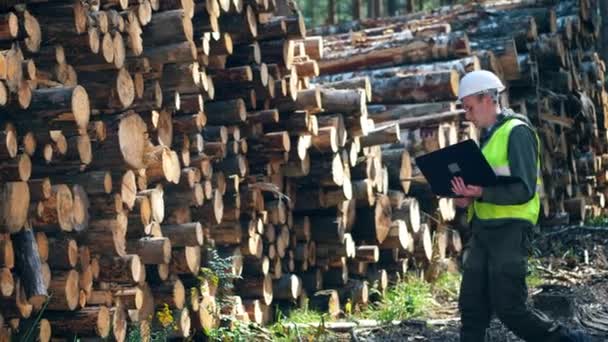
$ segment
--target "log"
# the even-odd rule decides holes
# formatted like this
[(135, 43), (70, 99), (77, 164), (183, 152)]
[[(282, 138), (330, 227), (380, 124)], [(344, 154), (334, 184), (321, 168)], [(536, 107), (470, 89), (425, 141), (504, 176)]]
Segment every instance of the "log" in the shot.
[(209, 296), (204, 296), (200, 303), (199, 316), (199, 320), (200, 326), (204, 329), (211, 329), (215, 328), (218, 324), (217, 319), (215, 314), (216, 310), (216, 304), (215, 297)]
[(70, 338), (75, 336), (84, 337), (98, 337), (105, 338), (109, 336), (111, 331), (111, 323), (110, 310), (105, 306), (97, 306), (84, 308), (77, 311), (71, 312), (54, 312), (47, 317), (53, 329), (53, 335)]
[(130, 254), (123, 257), (113, 257), (102, 256), (99, 260), (99, 271), (98, 280), (100, 281), (134, 285), (135, 284), (142, 283), (146, 277), (144, 265), (138, 255), (134, 254)]
[(316, 292), (313, 296), (309, 298), (309, 303), (311, 308), (318, 310), (322, 312), (328, 312), (331, 317), (335, 317), (339, 314), (340, 310), (340, 302), (338, 292), (335, 290), (324, 290)]
[(53, 177), (54, 182), (70, 185), (78, 184), (82, 186), (88, 195), (92, 195), (109, 194), (112, 190), (112, 180), (111, 173), (104, 171), (91, 171), (89, 172), (66, 176), (64, 175), (58, 175)]
[(553, 35), (543, 34), (533, 43), (530, 49), (531, 54), (533, 54), (540, 65), (545, 69), (551, 69), (555, 70), (557, 68), (566, 66), (566, 50), (559, 35)]
[(380, 127), (368, 133), (368, 135), (360, 138), (359, 141), (361, 147), (366, 147), (384, 144), (392, 144), (400, 142), (401, 140), (400, 130), (397, 124), (389, 124)]
[(31, 314), (33, 309), (32, 305), (28, 302), (20, 279), (16, 278), (14, 282), (14, 288), (15, 290), (11, 296), (6, 298), (3, 298), (2, 303), (2, 314), (4, 319), (19, 318), (29, 318)]
[(31, 175), (32, 171), (32, 164), (30, 158), (27, 154), (19, 154), (16, 158), (5, 160), (0, 163), (0, 177), (3, 181), (8, 182), (15, 181), (28, 181)]
[(488, 50), (492, 52), (500, 64), (505, 80), (514, 80), (520, 78), (520, 73), (518, 59), (518, 51), (516, 47), (515, 41), (511, 36), (506, 38), (501, 38), (485, 40), (479, 40), (472, 42), (471, 46), (475, 50)]
[(200, 246), (187, 246), (183, 248), (173, 248), (172, 251), (171, 262), (169, 266), (171, 272), (175, 274), (188, 274), (197, 275), (200, 270), (201, 262), (201, 250)]
[(236, 100), (224, 101), (219, 101), (206, 103), (207, 122), (211, 125), (229, 125), (238, 124), (245, 121), (247, 118), (247, 114), (244, 101), (241, 98)]
[(0, 242), (0, 266), (5, 268), (12, 269), (15, 265), (15, 255), (12, 241), (9, 236), (5, 236)]
[(152, 17), (152, 20), (143, 28), (142, 38), (145, 46), (160, 46), (177, 42), (189, 41), (193, 41), (193, 22), (185, 12), (183, 9), (179, 9), (158, 13)]
[(458, 59), (447, 61), (439, 61), (430, 63), (406, 65), (393, 67), (367, 70), (362, 70), (338, 74), (324, 75), (317, 78), (323, 87), (342, 89), (363, 88), (368, 96), (368, 100), (372, 100), (372, 87), (371, 80), (379, 78), (389, 78), (399, 75), (425, 73), (442, 71), (457, 70), (459, 77), (469, 72), (481, 69), (481, 62), (479, 56), (469, 56)]
[(414, 235), (415, 247), (415, 255), (420, 256), (420, 260), (427, 263), (431, 261), (432, 253), (432, 244), (430, 227), (426, 224), (421, 224), (420, 229), (418, 233)]
[(31, 224), (38, 230), (51, 231), (72, 231), (73, 229), (72, 211), (73, 207), (73, 198), (72, 193), (67, 185), (64, 184), (52, 185), (52, 194), (50, 198), (44, 201), (38, 203), (36, 210), (36, 215), (32, 220)]
[(409, 154), (406, 149), (394, 149), (390, 150), (382, 150), (382, 162), (386, 165), (389, 177), (389, 188), (394, 189), (401, 187), (404, 193), (408, 193), (410, 182), (407, 180), (412, 177), (412, 162)]
[(23, 285), (27, 301), (37, 308), (40, 308), (47, 298), (47, 288), (42, 277), (42, 265), (38, 249), (38, 245), (32, 229), (24, 229), (13, 236), (13, 240), (16, 249), (15, 257), (17, 274), (23, 279)]
[(3, 159), (14, 158), (17, 154), (18, 143), (16, 131), (10, 130), (6, 131), (0, 132), (0, 157)]
[(249, 278), (240, 280), (235, 283), (236, 287), (235, 288), (242, 298), (248, 298), (259, 299), (263, 300), (264, 304), (268, 305), (272, 302), (273, 296), (273, 287), (272, 280), (268, 274), (267, 276), (260, 278)]
[[(327, 112), (338, 112), (347, 115), (351, 114), (356, 115), (362, 115), (366, 114), (366, 92), (362, 89), (343, 89), (322, 88), (320, 89), (322, 108)], [(376, 90), (374, 87), (374, 94)]]
[(169, 280), (151, 288), (155, 301), (157, 301), (159, 308), (164, 303), (168, 304), (171, 308), (183, 309), (186, 301), (186, 295), (184, 286), (182, 282), (177, 277), (173, 277), (169, 279)]
[(94, 108), (109, 110), (111, 111), (127, 109), (132, 105), (135, 99), (135, 85), (132, 76), (124, 67), (117, 71), (109, 73), (107, 76), (112, 78), (114, 83), (110, 87), (100, 79), (97, 73), (85, 74), (82, 71), (79, 76), (84, 87), (89, 90), (89, 95), (91, 103)]
[(301, 286), (300, 279), (295, 275), (291, 274), (286, 274), (279, 279), (273, 281), (273, 298), (279, 300), (295, 300), (299, 297), (301, 290), (302, 284)]
[(192, 222), (184, 224), (176, 225), (162, 225), (161, 228), (164, 236), (170, 239), (173, 247), (199, 246), (203, 245), (203, 232), (201, 224), (198, 222)]
[(368, 303), (369, 297), (368, 283), (366, 281), (356, 280), (351, 279), (347, 282), (345, 286), (339, 289), (340, 300), (344, 302), (349, 302), (355, 305), (364, 305)]
[(270, 266), (270, 260), (266, 255), (261, 258), (249, 257), (245, 257), (243, 260), (243, 275), (249, 277), (254, 277), (265, 276), (268, 274)]
[(439, 59), (458, 58), (470, 55), (471, 50), (467, 35), (461, 32), (455, 32), (449, 34), (431, 38), (405, 36), (365, 48), (357, 49), (350, 49), (346, 51), (325, 54), (319, 65), (321, 74), (332, 74), (347, 71), (366, 69), (408, 63), (424, 62)]
[(458, 91), (459, 75), (454, 69), (447, 71), (443, 71), (405, 75), (398, 75), (394, 77), (382, 78), (375, 78), (371, 81), (373, 90), (372, 101), (376, 103), (405, 103), (420, 102), (447, 101), (456, 99)]
[(47, 342), (51, 340), (52, 330), (51, 325), (48, 319), (44, 318), (37, 320), (33, 318), (27, 319), (20, 319), (18, 324), (20, 325), (14, 333), (14, 337), (20, 340), (26, 340), (26, 336), (35, 336), (36, 339), (43, 342)]
[(414, 241), (412, 236), (408, 231), (405, 221), (401, 220), (394, 220), (390, 227), (389, 233), (387, 237), (379, 247), (379, 248), (384, 249), (398, 249), (401, 251), (405, 251), (411, 254), (414, 252)]
[(413, 233), (417, 233), (420, 229), (421, 224), (420, 211), (420, 206), (418, 201), (415, 197), (410, 197), (405, 200), (402, 204), (401, 208), (393, 210), (392, 215), (393, 220), (403, 220), (406, 224), (409, 230)]
[(538, 38), (538, 30), (536, 20), (531, 16), (517, 16), (513, 17), (509, 16), (498, 16), (496, 17), (489, 17), (488, 19), (481, 21), (473, 30), (468, 30), (468, 34), (473, 40), (478, 39), (489, 39), (497, 37), (503, 37), (506, 30), (508, 30), (510, 36), (514, 37), (518, 50), (524, 50), (527, 43), (532, 42)]
[(129, 240), (127, 243), (127, 253), (132, 254), (137, 254), (144, 264), (167, 264), (170, 262), (171, 254), (171, 240), (164, 237), (155, 237), (151, 238), (142, 238), (138, 240)]
[(3, 198), (2, 203), (2, 214), (1, 218), (7, 233), (15, 233), (21, 230), (21, 229), (26, 223), (30, 199), (29, 198), (29, 191), (28, 184), (24, 182), (9, 182), (4, 184), (2, 191)]
[(239, 15), (221, 16), (219, 23), (222, 28), (227, 32), (231, 34), (233, 41), (238, 43), (252, 40), (258, 36), (258, 27), (255, 12), (251, 6), (246, 6), (244, 11)]
[(52, 269), (61, 270), (68, 270), (73, 268), (76, 266), (78, 255), (78, 246), (75, 240), (71, 239), (68, 237), (62, 237), (58, 238), (48, 238), (49, 250), (48, 258), (47, 262)]
[(378, 262), (379, 258), (379, 250), (378, 246), (374, 245), (363, 245), (357, 247), (356, 250), (355, 258), (356, 260), (365, 262), (374, 263)]
[(373, 209), (362, 208), (357, 210), (357, 219), (353, 228), (354, 237), (358, 240), (374, 241), (380, 244), (385, 240), (389, 232), (392, 209), (391, 211), (390, 201), (387, 196), (382, 195), (377, 197), (377, 199)]
[(47, 306), (48, 310), (65, 310), (74, 311), (78, 305), (79, 295), (79, 279), (78, 272), (74, 270), (71, 270), (58, 273), (53, 273), (49, 287), (49, 292), (53, 293), (53, 295), (50, 299)]

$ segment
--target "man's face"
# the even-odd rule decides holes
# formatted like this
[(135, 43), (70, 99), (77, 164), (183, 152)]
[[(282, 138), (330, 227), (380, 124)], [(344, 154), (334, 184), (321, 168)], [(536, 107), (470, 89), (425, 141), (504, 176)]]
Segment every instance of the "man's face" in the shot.
[(467, 120), (472, 122), (477, 128), (486, 128), (491, 126), (494, 121), (496, 114), (496, 107), (490, 95), (472, 95), (463, 98), (462, 103), (463, 108), (465, 111), (465, 116)]

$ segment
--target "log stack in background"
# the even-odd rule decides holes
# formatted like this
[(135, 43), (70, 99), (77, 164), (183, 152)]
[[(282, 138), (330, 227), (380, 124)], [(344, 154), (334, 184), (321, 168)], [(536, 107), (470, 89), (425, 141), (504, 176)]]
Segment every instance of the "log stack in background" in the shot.
[[(276, 1), (138, 1), (14, 1), (1, 4), (0, 99), (2, 113), (2, 252), (0, 288), (4, 335), (26, 333), (41, 308), (43, 319), (35, 331), (40, 339), (110, 337), (123, 341), (131, 328), (149, 329), (154, 312), (168, 305), (174, 312), (177, 324), (174, 337), (185, 337), (224, 324), (215, 310), (217, 289), (212, 280), (200, 287), (199, 271), (217, 257), (230, 259), (232, 272), (243, 277), (235, 282), (232, 307), (222, 307), (222, 314), (262, 324), (275, 318), (274, 309), (288, 309), (302, 302), (337, 316), (341, 303), (367, 304), (371, 285), (383, 289), (411, 266), (433, 277), (460, 253), (462, 242), (453, 222), (457, 214), (450, 200), (434, 197), (413, 164), (414, 156), (478, 135), (454, 103), (459, 77), (467, 70), (489, 68), (509, 81), (509, 102), (526, 112), (542, 130), (543, 148), (551, 153), (551, 168), (545, 167), (545, 211), (548, 215), (566, 210), (584, 217), (587, 208), (602, 205), (603, 105), (603, 63), (593, 54), (594, 28), (588, 1), (555, 7), (555, 26), (536, 23), (520, 7), (455, 7), (430, 14), (372, 22), (361, 32), (324, 38), (307, 35), (301, 14), (276, 15)], [(492, 31), (489, 21), (530, 23), (529, 32)]]
[[(362, 20), (340, 25), (312, 29), (309, 34), (324, 34), (324, 55), (319, 64), (321, 76), (317, 82), (322, 84), (360, 77), (369, 78), (372, 91), (372, 104), (368, 105), (369, 116), (374, 122), (399, 123), (403, 135), (418, 139), (419, 145), (408, 139), (401, 145), (407, 149), (412, 157), (467, 138), (476, 138), (480, 134), (468, 123), (455, 103), (458, 78), (468, 71), (483, 69), (492, 71), (501, 77), (508, 89), (502, 99), (502, 103), (529, 117), (539, 132), (543, 154), (542, 225), (575, 223), (604, 213), (606, 184), (604, 159), (607, 144), (605, 120), (606, 99), (604, 81), (605, 65), (595, 50), (599, 32), (596, 0), (556, 1), (549, 0), (515, 1), (485, 1), (481, 3), (440, 8), (432, 13), (418, 13), (397, 17)], [(424, 198), (429, 197), (428, 188), (414, 164), (409, 194)], [(421, 201), (421, 205), (429, 215), (437, 208), (442, 209), (438, 202)], [(460, 211), (455, 221), (463, 222)]]

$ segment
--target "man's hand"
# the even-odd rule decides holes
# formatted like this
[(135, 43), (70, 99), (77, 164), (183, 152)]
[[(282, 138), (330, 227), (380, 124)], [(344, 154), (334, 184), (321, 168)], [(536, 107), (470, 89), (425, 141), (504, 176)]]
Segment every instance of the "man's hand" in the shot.
[(470, 205), (473, 201), (473, 199), (469, 197), (463, 197), (459, 198), (454, 198), (454, 202), (457, 207), (461, 208), (465, 208)]
[(478, 186), (470, 185), (466, 185), (461, 177), (454, 177), (451, 182), (452, 186), (452, 191), (456, 194), (464, 197), (475, 198), (479, 198), (482, 196), (483, 188)]

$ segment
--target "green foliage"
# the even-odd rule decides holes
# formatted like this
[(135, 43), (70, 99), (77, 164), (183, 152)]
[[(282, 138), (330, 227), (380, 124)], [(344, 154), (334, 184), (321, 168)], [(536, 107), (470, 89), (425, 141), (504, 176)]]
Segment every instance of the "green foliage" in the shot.
[[(317, 27), (326, 24), (329, 11), (329, 0), (295, 0), (305, 19), (307, 28)], [(462, 4), (471, 0), (415, 0), (415, 11), (429, 11), (437, 8), (441, 6), (449, 5)], [(353, 20), (353, 0), (335, 0), (336, 8), (336, 19), (338, 23), (347, 22)], [(405, 13), (406, 5), (407, 0), (385, 0), (383, 6), (383, 12), (381, 16), (401, 15)], [(367, 4), (372, 1), (361, 1), (360, 13), (362, 19), (370, 17), (370, 6)]]
[(388, 290), (385, 296), (381, 302), (376, 304), (370, 304), (369, 309), (361, 314), (365, 317), (382, 321), (403, 320), (415, 317), (419, 317), (427, 313), (428, 308), (432, 303), (432, 289), (431, 285), (423, 280), (413, 276), (408, 276), (404, 281), (400, 282)]
[(233, 257), (228, 257), (224, 258), (220, 256), (215, 248), (207, 248), (208, 263), (209, 267), (207, 268), (201, 268), (198, 277), (202, 284), (205, 280), (217, 288), (216, 299), (219, 308), (220, 307), (232, 304), (227, 297), (233, 288), (234, 286), (234, 280), (242, 278), (232, 272), (232, 267)]
[[(257, 336), (257, 332), (251, 328), (252, 324), (234, 320), (231, 325), (227, 326), (223, 326), (216, 329), (213, 329), (207, 332), (207, 336), (213, 341), (232, 342), (240, 342), (249, 340), (253, 339)], [(228, 317), (221, 317), (227, 319), (231, 319)]]
[(327, 320), (328, 315), (314, 310), (310, 310), (306, 305), (305, 307), (296, 309), (289, 312), (289, 316), (283, 317), (283, 320), (290, 322), (297, 323), (302, 323), (319, 322)]
[(439, 297), (448, 301), (454, 301), (458, 299), (460, 287), (461, 279), (462, 279), (461, 275), (449, 272), (445, 272), (439, 276), (439, 277), (432, 285), (433, 294), (438, 297)]
[(594, 217), (590, 217), (585, 219), (585, 225), (590, 226), (596, 227), (603, 226), (608, 226), (608, 216), (604, 215), (599, 215), (601, 216)]
[(545, 282), (541, 275), (538, 267), (542, 265), (540, 260), (535, 258), (530, 258), (528, 261), (528, 268), (527, 272), (526, 281), (528, 287), (533, 288), (537, 287), (541, 285)]
[[(278, 311), (276, 322), (269, 327), (272, 341), (286, 342), (297, 341), (328, 341), (336, 339), (334, 334), (325, 328), (325, 323), (329, 317), (327, 313), (322, 313), (308, 308), (308, 302), (302, 308), (298, 308), (289, 312), (288, 316), (283, 315), (282, 311)], [(310, 324), (310, 327), (298, 327), (298, 324)]]
[(175, 314), (170, 308), (168, 304), (164, 303), (163, 308), (156, 312), (156, 320), (152, 320), (151, 325), (142, 325), (138, 323), (131, 324), (129, 330), (127, 337), (127, 342), (137, 342), (141, 341), (147, 336), (151, 342), (166, 342), (172, 331), (177, 329)]
[[(217, 288), (215, 297), (217, 305), (215, 314), (220, 318), (220, 321), (229, 321), (231, 317), (220, 315), (222, 308), (234, 305), (229, 296), (234, 286), (234, 280), (242, 278), (234, 274), (232, 270), (233, 257), (222, 257), (218, 254), (216, 249), (211, 247), (207, 249), (208, 262), (208, 267), (201, 268), (198, 277), (200, 284), (200, 288), (204, 286), (205, 281)], [(257, 334), (250, 329), (251, 325), (235, 320), (232, 324), (205, 331), (205, 333), (211, 340), (218, 341), (244, 341), (253, 337)], [(200, 292), (205, 292), (203, 288)]]

